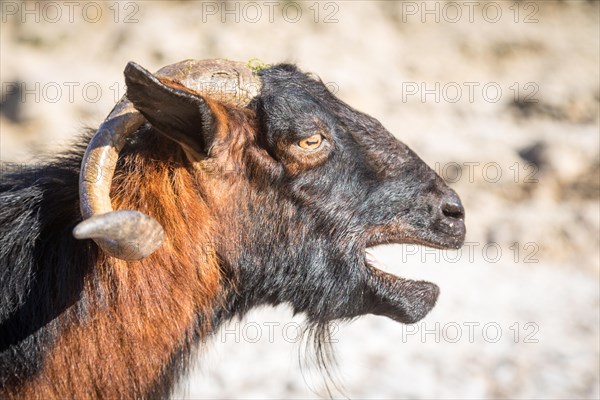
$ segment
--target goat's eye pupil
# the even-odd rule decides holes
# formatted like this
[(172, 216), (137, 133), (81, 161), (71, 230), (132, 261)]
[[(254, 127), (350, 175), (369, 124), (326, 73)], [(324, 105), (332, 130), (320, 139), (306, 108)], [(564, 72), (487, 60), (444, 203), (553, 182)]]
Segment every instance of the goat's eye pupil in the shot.
[(303, 139), (298, 142), (298, 146), (299, 146), (304, 149), (311, 150), (317, 149), (321, 144), (323, 139), (323, 138), (320, 134), (316, 134), (304, 139)]

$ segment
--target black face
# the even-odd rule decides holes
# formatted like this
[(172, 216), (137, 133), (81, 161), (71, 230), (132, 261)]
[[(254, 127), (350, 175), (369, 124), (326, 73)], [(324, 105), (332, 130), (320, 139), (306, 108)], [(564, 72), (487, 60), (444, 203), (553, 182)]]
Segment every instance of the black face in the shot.
[[(301, 203), (303, 197), (308, 197), (314, 211), (323, 218), (331, 218), (358, 232), (369, 232), (367, 242), (371, 245), (383, 243), (414, 242), (441, 248), (459, 248), (465, 239), (464, 210), (456, 193), (447, 187), (441, 178), (404, 144), (396, 139), (375, 119), (351, 108), (332, 95), (321, 82), (310, 79), (292, 67), (264, 71), (262, 75), (264, 86), (258, 107), (261, 130), (269, 152), (286, 169), (291, 191)], [(307, 149), (302, 147), (302, 140), (319, 135), (320, 144)], [(319, 202), (312, 201), (315, 196)]]
[[(341, 318), (350, 318), (369, 313), (384, 315), (405, 323), (412, 323), (425, 316), (435, 304), (439, 290), (437, 286), (428, 282), (403, 279), (377, 269), (373, 260), (367, 258), (367, 247), (385, 243), (415, 243), (438, 248), (460, 248), (465, 238), (464, 210), (456, 193), (408, 147), (396, 139), (375, 119), (351, 108), (331, 94), (322, 83), (301, 72), (294, 66), (282, 64), (258, 72), (262, 83), (261, 94), (248, 106), (250, 112), (226, 108), (229, 130), (226, 136), (215, 134), (215, 120), (222, 118), (200, 98), (167, 87), (149, 91), (148, 85), (161, 85), (158, 81), (135, 85), (139, 77), (126, 75), (129, 98), (155, 127), (179, 141), (184, 137), (187, 146), (203, 151), (218, 164), (237, 152), (243, 168), (233, 177), (220, 177), (212, 186), (219, 185), (219, 197), (214, 210), (221, 224), (217, 249), (225, 271), (237, 288), (231, 292), (227, 308), (231, 313), (244, 312), (254, 305), (288, 303), (298, 312), (305, 312), (311, 322), (318, 324)], [(232, 125), (250, 126), (252, 133), (241, 147)], [(165, 92), (153, 99), (153, 92)]]
[[(375, 119), (351, 108), (332, 95), (322, 83), (310, 78), (290, 65), (281, 65), (261, 71), (263, 86), (261, 94), (253, 106), (256, 111), (259, 129), (258, 142), (278, 166), (268, 180), (278, 183), (265, 189), (274, 193), (251, 196), (263, 210), (270, 210), (267, 218), (262, 212), (252, 217), (246, 229), (260, 228), (245, 246), (246, 252), (257, 253), (250, 260), (238, 260), (245, 304), (289, 302), (297, 311), (307, 312), (312, 320), (319, 322), (371, 313), (385, 315), (403, 322), (413, 322), (423, 317), (434, 305), (438, 294), (438, 287), (428, 282), (405, 280), (382, 272), (366, 256), (366, 247), (386, 243), (416, 243), (438, 248), (460, 248), (465, 238), (464, 210), (456, 193), (408, 147), (396, 139)], [(265, 243), (265, 229), (278, 231), (276, 249), (271, 238)]]

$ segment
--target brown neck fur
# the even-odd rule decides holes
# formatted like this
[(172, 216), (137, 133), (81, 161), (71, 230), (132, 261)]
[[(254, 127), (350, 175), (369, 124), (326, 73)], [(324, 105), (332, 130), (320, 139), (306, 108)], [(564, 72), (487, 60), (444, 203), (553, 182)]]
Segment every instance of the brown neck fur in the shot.
[(223, 296), (221, 285), (222, 275), (210, 240), (214, 222), (201, 195), (201, 185), (192, 169), (183, 167), (186, 161), (178, 146), (156, 135), (152, 140), (153, 148), (138, 149), (122, 155), (114, 181), (111, 195), (114, 208), (139, 210), (157, 219), (165, 229), (166, 241), (154, 254), (141, 261), (128, 262), (101, 255), (85, 280), (78, 306), (86, 309), (86, 318), (76, 317), (76, 303), (59, 317), (57, 340), (45, 355), (42, 370), (25, 385), (11, 394), (17, 398), (37, 399), (66, 398), (141, 398), (152, 392), (164, 377), (177, 354), (185, 353), (194, 337), (203, 337), (213, 329), (210, 325), (213, 311)]

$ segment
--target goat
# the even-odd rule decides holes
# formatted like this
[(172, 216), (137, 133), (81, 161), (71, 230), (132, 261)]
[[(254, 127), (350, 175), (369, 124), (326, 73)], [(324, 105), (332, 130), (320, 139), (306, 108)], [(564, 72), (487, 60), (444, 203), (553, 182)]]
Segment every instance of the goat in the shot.
[(221, 323), (258, 305), (289, 304), (295, 313), (304, 313), (320, 339), (332, 320), (347, 320), (366, 314), (384, 315), (402, 323), (413, 323), (424, 317), (435, 304), (440, 289), (433, 283), (405, 279), (383, 272), (366, 256), (368, 247), (386, 243), (415, 243), (438, 248), (460, 248), (465, 238), (464, 209), (457, 194), (407, 146), (395, 138), (375, 119), (348, 106), (332, 94), (320, 80), (287, 63), (256, 69), (229, 60), (188, 60), (163, 68), (154, 75), (131, 61), (124, 70), (127, 92), (95, 134), (87, 133), (71, 149), (40, 166), (4, 176), (0, 184), (0, 397), (9, 399), (124, 398), (161, 398), (169, 395), (198, 347)]

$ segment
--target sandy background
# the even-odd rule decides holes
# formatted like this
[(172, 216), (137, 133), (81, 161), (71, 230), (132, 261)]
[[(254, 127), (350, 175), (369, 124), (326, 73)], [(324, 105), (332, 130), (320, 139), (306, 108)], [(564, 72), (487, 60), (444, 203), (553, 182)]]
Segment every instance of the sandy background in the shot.
[[(320, 76), (344, 101), (374, 116), (443, 175), (460, 194), (467, 211), (468, 245), (459, 252), (442, 252), (407, 246), (381, 247), (377, 252), (395, 274), (432, 280), (443, 289), (438, 305), (422, 323), (406, 327), (383, 318), (367, 317), (336, 327), (333, 337), (338, 363), (335, 373), (342, 392), (333, 392), (335, 397), (368, 398), (599, 398), (599, 371), (599, 179), (599, 3), (594, 1), (486, 2), (276, 2), (24, 2), (1, 1), (0, 72), (3, 93), (0, 105), (0, 159), (3, 172), (61, 148), (84, 126), (97, 126), (124, 92), (122, 69), (131, 59), (152, 70), (186, 58), (260, 59), (266, 62), (290, 61)], [(295, 334), (302, 318), (292, 318), (289, 309), (259, 309), (242, 321), (233, 321), (216, 335), (175, 398), (307, 398), (327, 396), (320, 379), (306, 358)]]

